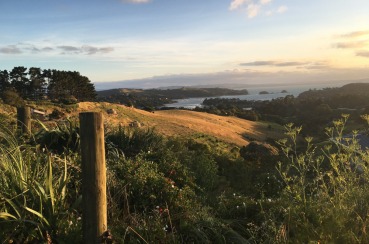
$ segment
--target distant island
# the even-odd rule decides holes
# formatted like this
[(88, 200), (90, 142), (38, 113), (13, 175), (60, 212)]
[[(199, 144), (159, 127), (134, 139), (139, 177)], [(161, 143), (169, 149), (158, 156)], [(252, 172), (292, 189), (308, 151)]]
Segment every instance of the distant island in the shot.
[(259, 94), (261, 95), (270, 94), (268, 91), (260, 91)]

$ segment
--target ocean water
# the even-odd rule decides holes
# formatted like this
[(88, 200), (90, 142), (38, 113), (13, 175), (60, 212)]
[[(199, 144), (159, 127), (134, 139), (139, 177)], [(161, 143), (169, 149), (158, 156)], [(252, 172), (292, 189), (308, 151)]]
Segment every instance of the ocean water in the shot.
[[(249, 95), (220, 96), (218, 98), (237, 98), (241, 100), (271, 100), (277, 98), (284, 97), (288, 95), (292, 95), (296, 97), (301, 93), (310, 89), (321, 89), (327, 87), (332, 87), (332, 85), (322, 84), (301, 84), (299, 85), (280, 85), (264, 87), (246, 87), (241, 89), (246, 89), (249, 91)], [(177, 99), (176, 103), (166, 104), (165, 107), (170, 107), (179, 108), (181, 107), (189, 109), (193, 109), (196, 107), (201, 107), (203, 101), (207, 98), (215, 98), (217, 97), (201, 97), (197, 98)], [(258, 94), (262, 91), (266, 91), (270, 94)], [(288, 93), (281, 93), (284, 89)], [(340, 84), (335, 87), (339, 87), (343, 85)]]

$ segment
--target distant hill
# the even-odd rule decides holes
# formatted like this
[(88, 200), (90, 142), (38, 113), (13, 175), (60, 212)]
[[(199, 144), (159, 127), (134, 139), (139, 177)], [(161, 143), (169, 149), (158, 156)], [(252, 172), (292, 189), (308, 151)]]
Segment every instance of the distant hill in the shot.
[(316, 97), (323, 97), (321, 98), (328, 97), (338, 95), (362, 95), (369, 96), (369, 83), (352, 83), (336, 88), (326, 88), (318, 90), (316, 89), (303, 92), (297, 97), (302, 98), (304, 98), (313, 96)]
[(299, 100), (319, 100), (328, 105), (332, 108), (348, 108), (357, 109), (364, 108), (368, 106), (369, 96), (369, 83), (351, 83), (338, 88), (327, 88), (320, 90), (311, 90), (301, 93), (298, 97)]
[(149, 89), (145, 90), (141, 89), (116, 89), (101, 91), (97, 91), (98, 100), (107, 102), (123, 104), (128, 106), (132, 106), (140, 108), (154, 108), (163, 106), (164, 104), (173, 103), (175, 99), (179, 99), (199, 97), (214, 97), (226, 95), (247, 95), (248, 93), (247, 89), (239, 90), (235, 90), (224, 88), (204, 88), (184, 87), (173, 89)]
[(99, 91), (97, 93), (98, 97), (104, 97), (118, 95), (129, 95), (131, 94), (143, 96), (155, 96), (166, 97), (170, 99), (178, 99), (198, 97), (214, 96), (233, 95), (247, 95), (248, 93), (247, 89), (240, 90), (236, 90), (225, 88), (205, 88), (183, 87), (178, 88), (162, 89), (128, 89), (124, 88), (107, 90)]

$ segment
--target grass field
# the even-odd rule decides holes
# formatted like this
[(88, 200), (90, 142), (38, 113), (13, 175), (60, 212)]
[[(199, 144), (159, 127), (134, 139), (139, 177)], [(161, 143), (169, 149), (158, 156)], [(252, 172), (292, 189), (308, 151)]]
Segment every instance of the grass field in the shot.
[[(281, 127), (274, 124), (262, 122), (255, 122), (233, 117), (229, 117), (219, 116), (211, 114), (184, 110), (167, 110), (151, 112), (114, 104), (84, 102), (79, 104), (77, 112), (88, 111), (100, 111), (104, 113), (106, 122), (110, 124), (121, 125), (125, 126), (134, 121), (137, 121), (145, 127), (154, 127), (158, 133), (169, 136), (193, 137), (202, 134), (210, 136), (224, 142), (234, 144), (238, 146), (243, 146), (248, 144), (251, 138), (262, 142), (268, 138), (279, 138), (283, 136)], [(109, 115), (106, 111), (109, 109), (116, 109), (117, 115)]]

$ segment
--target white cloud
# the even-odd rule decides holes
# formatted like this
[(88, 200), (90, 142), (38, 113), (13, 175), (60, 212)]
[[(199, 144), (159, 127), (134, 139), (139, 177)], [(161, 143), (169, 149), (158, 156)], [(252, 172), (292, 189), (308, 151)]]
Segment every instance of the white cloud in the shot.
[(288, 9), (288, 7), (283, 5), (284, 6), (277, 7), (279, 8), (275, 11), (278, 13), (283, 13), (287, 11)]
[(229, 5), (229, 10), (233, 11), (235, 10), (239, 10), (243, 11), (247, 13), (248, 18), (253, 18), (261, 14), (262, 13), (267, 16), (271, 16), (275, 13), (281, 14), (287, 11), (288, 7), (284, 5), (280, 6), (277, 8), (273, 8), (272, 4), (271, 4), (273, 0), (232, 0), (230, 6)]
[(368, 36), (369, 34), (369, 30), (365, 30), (361, 31), (357, 31), (344, 34), (339, 37), (348, 38), (356, 38), (364, 36)]
[(248, 0), (232, 0), (232, 1), (229, 8), (231, 11), (234, 10), (238, 9), (244, 5), (246, 3), (251, 2)]
[(260, 5), (254, 4), (249, 4), (247, 7), (247, 12), (248, 18), (252, 18), (256, 17), (259, 13), (260, 9)]
[(260, 4), (263, 5), (264, 5), (268, 4), (272, 2), (272, 0), (260, 0)]

